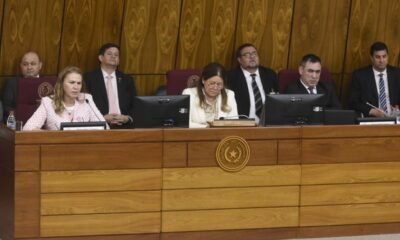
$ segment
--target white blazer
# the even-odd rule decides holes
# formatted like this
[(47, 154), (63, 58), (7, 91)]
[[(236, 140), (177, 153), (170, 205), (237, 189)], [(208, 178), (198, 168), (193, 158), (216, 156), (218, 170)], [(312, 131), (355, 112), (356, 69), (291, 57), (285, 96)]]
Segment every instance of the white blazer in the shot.
[(101, 121), (105, 121), (104, 117), (97, 108), (93, 100), (91, 95), (86, 93), (81, 93), (77, 101), (75, 101), (75, 106), (73, 111), (70, 115), (65, 109), (60, 115), (55, 112), (53, 101), (50, 97), (42, 97), (40, 105), (24, 126), (22, 130), (38, 130), (43, 127), (48, 130), (59, 130), (61, 122), (80, 122)]
[[(192, 88), (187, 88), (183, 90), (182, 95), (190, 95), (190, 107), (189, 128), (204, 128), (208, 126), (206, 118), (206, 114), (204, 109), (200, 105), (200, 101), (199, 97), (197, 93), (197, 88), (196, 87)], [(217, 120), (221, 117), (231, 117), (233, 118), (238, 117), (237, 104), (235, 98), (234, 92), (225, 88), (227, 95), (227, 105), (231, 108), (230, 112), (223, 112), (221, 109), (221, 103), (222, 99), (221, 94), (217, 96), (217, 106), (219, 110), (218, 113)]]

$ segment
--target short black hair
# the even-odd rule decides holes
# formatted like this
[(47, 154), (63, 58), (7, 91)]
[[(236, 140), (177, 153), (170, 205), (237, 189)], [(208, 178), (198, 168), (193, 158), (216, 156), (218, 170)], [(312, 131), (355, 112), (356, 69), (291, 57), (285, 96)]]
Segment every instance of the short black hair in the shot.
[(386, 50), (387, 53), (389, 53), (388, 48), (386, 44), (382, 42), (376, 42), (372, 44), (370, 48), (370, 56), (373, 56), (376, 51)]
[(118, 49), (119, 53), (120, 52), (120, 48), (117, 44), (113, 43), (107, 43), (103, 45), (102, 45), (99, 50), (99, 55), (104, 55), (105, 51), (110, 48), (114, 47)]
[(315, 63), (320, 63), (321, 65), (321, 58), (314, 54), (307, 54), (303, 56), (300, 62), (300, 65), (303, 66), (308, 62)]
[(236, 56), (237, 58), (241, 57), (241, 52), (244, 48), (249, 47), (254, 47), (257, 51), (257, 49), (253, 44), (249, 43), (245, 43), (241, 45), (237, 48), (236, 52)]

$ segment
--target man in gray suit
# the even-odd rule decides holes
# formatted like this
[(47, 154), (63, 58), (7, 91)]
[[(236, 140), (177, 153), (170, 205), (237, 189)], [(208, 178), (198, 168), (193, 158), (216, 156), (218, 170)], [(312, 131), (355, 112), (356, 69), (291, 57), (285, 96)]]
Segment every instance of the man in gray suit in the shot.
[(24, 77), (39, 77), (39, 74), (42, 67), (42, 63), (37, 53), (31, 51), (24, 54), (21, 60), (20, 67), (22, 76), (8, 79), (6, 82), (3, 94), (4, 119), (6, 119), (10, 111), (15, 110), (17, 103), (16, 104), (17, 98), (18, 82), (19, 78)]

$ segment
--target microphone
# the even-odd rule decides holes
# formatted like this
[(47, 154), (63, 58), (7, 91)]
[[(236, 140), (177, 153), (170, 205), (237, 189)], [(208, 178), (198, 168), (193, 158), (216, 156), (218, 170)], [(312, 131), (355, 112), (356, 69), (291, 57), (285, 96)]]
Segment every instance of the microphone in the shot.
[(237, 116), (222, 117), (219, 118), (219, 120), (223, 120), (236, 119), (250, 119), (249, 116), (245, 115), (235, 115)]
[(98, 121), (102, 121), (97, 115), (93, 108), (92, 107), (88, 99), (85, 97), (85, 101), (89, 106), (91, 110), (94, 114)]

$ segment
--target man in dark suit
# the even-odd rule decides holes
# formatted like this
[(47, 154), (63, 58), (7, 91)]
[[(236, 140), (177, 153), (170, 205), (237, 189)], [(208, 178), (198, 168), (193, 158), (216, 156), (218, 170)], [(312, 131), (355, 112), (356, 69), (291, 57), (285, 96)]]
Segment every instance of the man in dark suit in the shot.
[(228, 88), (234, 91), (239, 115), (245, 115), (251, 118), (255, 118), (257, 123), (259, 121), (263, 104), (265, 100), (265, 95), (274, 92), (278, 91), (277, 75), (273, 70), (259, 65), (259, 57), (258, 52), (255, 46), (249, 43), (247, 43), (238, 47), (236, 53), (236, 57), (239, 64), (237, 67), (228, 72), (227, 81)]
[(285, 93), (290, 94), (324, 94), (325, 101), (324, 107), (331, 109), (341, 109), (341, 105), (336, 93), (335, 88), (333, 82), (324, 82), (320, 81), (321, 70), (322, 68), (321, 63), (321, 59), (317, 56), (313, 54), (306, 54), (302, 59), (300, 63), (299, 68), (300, 79), (294, 83), (290, 84), (285, 90)]
[(348, 101), (349, 107), (366, 116), (375, 117), (379, 117), (390, 116), (394, 107), (398, 108), (400, 100), (400, 73), (399, 68), (388, 65), (388, 49), (385, 43), (381, 42), (375, 42), (370, 49), (370, 53), (371, 65), (359, 69), (353, 72), (352, 79), (350, 84)]
[(10, 111), (15, 111), (17, 104), (17, 95), (19, 78), (24, 77), (39, 77), (40, 71), (42, 67), (42, 63), (40, 60), (39, 55), (35, 52), (30, 51), (25, 53), (22, 58), (20, 63), (21, 75), (20, 77), (14, 77), (7, 80), (5, 86), (3, 93), (4, 118), (5, 121), (8, 116)]
[(111, 128), (127, 128), (132, 127), (133, 121), (133, 110), (134, 98), (136, 95), (136, 90), (133, 78), (118, 70), (120, 49), (119, 46), (113, 43), (107, 43), (100, 48), (98, 57), (100, 62), (100, 68), (92, 72), (86, 73), (84, 77), (88, 92), (93, 95), (93, 100), (104, 117), (109, 124)]

